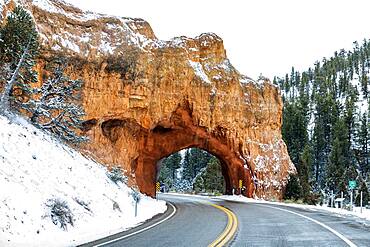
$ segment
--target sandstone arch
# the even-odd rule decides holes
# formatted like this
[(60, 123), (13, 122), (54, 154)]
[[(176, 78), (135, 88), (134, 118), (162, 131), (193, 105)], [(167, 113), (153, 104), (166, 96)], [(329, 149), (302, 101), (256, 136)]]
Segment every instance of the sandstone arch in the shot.
[[(49, 62), (58, 57), (66, 58), (69, 65), (67, 73), (73, 78), (81, 78), (85, 81), (83, 103), (86, 113), (86, 121), (82, 129), (90, 139), (89, 143), (82, 147), (82, 151), (108, 166), (120, 165), (128, 176), (131, 185), (138, 185), (143, 192), (153, 196), (154, 184), (151, 188), (155, 172), (153, 164), (163, 157), (179, 149), (193, 146), (202, 148), (216, 155), (221, 159), (231, 187), (241, 178), (247, 186), (247, 196), (281, 199), (288, 175), (296, 170), (289, 158), (285, 144), (281, 137), (282, 105), (279, 89), (267, 80), (256, 81), (241, 74), (235, 69), (227, 58), (222, 39), (215, 34), (203, 34), (195, 38), (179, 37), (166, 41), (157, 39), (149, 24), (141, 19), (114, 17), (84, 12), (58, 0), (43, 1), (19, 0), (31, 12), (39, 30), (42, 47), (41, 57), (37, 68), (42, 76), (45, 61)], [(4, 16), (8, 8), (4, 8)]]
[(217, 157), (220, 161), (226, 185), (226, 194), (232, 194), (232, 188), (238, 188), (238, 180), (242, 180), (247, 189), (245, 195), (251, 197), (255, 189), (249, 167), (227, 144), (227, 140), (223, 134), (217, 131), (210, 133), (204, 128), (196, 125), (192, 119), (190, 106), (186, 104), (178, 107), (173, 113), (169, 121), (161, 122), (153, 129), (147, 132), (147, 134), (142, 136), (144, 145), (140, 147), (139, 155), (133, 165), (133, 169), (136, 175), (136, 181), (138, 185), (144, 193), (151, 195), (155, 195), (155, 189), (156, 175), (158, 172), (157, 162), (163, 158), (168, 156), (183, 149), (193, 147), (202, 149)]

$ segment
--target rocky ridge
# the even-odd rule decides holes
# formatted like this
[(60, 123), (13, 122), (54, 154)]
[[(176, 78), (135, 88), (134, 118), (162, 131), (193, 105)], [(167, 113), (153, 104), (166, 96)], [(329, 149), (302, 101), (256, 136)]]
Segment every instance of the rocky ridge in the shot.
[[(65, 58), (69, 65), (67, 72), (72, 78), (81, 78), (85, 81), (83, 103), (86, 113), (84, 131), (89, 137), (91, 141), (82, 147), (82, 151), (109, 166), (120, 165), (126, 172), (132, 185), (138, 185), (141, 191), (154, 196), (154, 184), (161, 159), (172, 153), (188, 147), (199, 147), (211, 152), (221, 160), (228, 193), (237, 187), (241, 179), (246, 188), (245, 195), (273, 199), (280, 199), (289, 174), (295, 171), (281, 136), (282, 112), (282, 102), (278, 88), (266, 80), (256, 81), (241, 74), (235, 69), (227, 58), (222, 39), (213, 33), (206, 33), (194, 38), (178, 37), (168, 41), (158, 40), (148, 22), (141, 19), (117, 17), (83, 11), (59, 0), (19, 0), (18, 2), (31, 12), (38, 29), (42, 46), (42, 54), (37, 68), (42, 76), (45, 71), (44, 64), (56, 58)], [(0, 0), (4, 2), (1, 11), (3, 16), (14, 5), (14, 1)]]

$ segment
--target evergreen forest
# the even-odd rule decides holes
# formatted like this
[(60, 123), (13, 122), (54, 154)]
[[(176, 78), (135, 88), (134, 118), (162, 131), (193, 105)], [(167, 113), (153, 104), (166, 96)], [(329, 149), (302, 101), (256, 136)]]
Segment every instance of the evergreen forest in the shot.
[(367, 188), (370, 181), (369, 146), (369, 117), (370, 43), (367, 39), (361, 43), (353, 42), (353, 49), (349, 51), (343, 49), (334, 53), (332, 57), (323, 59), (304, 71), (299, 71), (292, 67), (291, 71), (283, 77), (274, 77), (273, 84), (280, 86), (284, 104), (282, 134), (292, 161), (296, 166), (298, 174), (288, 187), (286, 196), (296, 198), (302, 198), (309, 201), (314, 197), (321, 197), (332, 193), (337, 196), (342, 193), (346, 196), (350, 192), (349, 181), (356, 181), (356, 192), (363, 191), (366, 204), (369, 197)]

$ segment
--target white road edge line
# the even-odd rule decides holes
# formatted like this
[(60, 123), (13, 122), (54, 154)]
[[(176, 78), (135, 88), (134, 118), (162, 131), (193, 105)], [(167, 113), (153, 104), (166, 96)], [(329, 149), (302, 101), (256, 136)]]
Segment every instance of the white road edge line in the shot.
[(111, 240), (103, 243), (97, 244), (99, 245), (93, 245), (97, 247), (98, 247), (115, 242), (129, 237), (140, 233), (150, 229), (166, 221), (172, 217), (176, 212), (176, 208), (172, 203), (168, 202), (166, 202), (170, 205), (171, 205), (174, 210), (171, 214), (164, 219), (154, 224), (140, 230), (124, 236), (114, 239)]
[(307, 216), (289, 210), (276, 207), (269, 206), (265, 205), (260, 205), (262, 206), (271, 208), (276, 209), (283, 211), (285, 211), (299, 216), (309, 220), (325, 228), (334, 234), (346, 243), (348, 246), (353, 247), (358, 247), (355, 244), (343, 235), (335, 230), (328, 226), (323, 223), (316, 220)]

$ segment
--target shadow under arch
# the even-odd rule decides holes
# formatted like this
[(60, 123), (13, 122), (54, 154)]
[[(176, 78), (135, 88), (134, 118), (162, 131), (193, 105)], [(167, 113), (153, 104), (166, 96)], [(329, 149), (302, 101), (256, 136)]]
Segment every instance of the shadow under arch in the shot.
[(138, 157), (134, 159), (131, 165), (131, 170), (135, 175), (137, 184), (142, 192), (151, 196), (156, 196), (155, 185), (158, 171), (158, 167), (157, 163), (164, 158), (183, 149), (192, 148), (198, 148), (204, 150), (218, 158), (221, 164), (223, 174), (226, 186), (225, 194), (232, 194), (232, 188), (236, 189), (236, 194), (240, 194), (239, 185), (239, 180), (241, 180), (245, 188), (243, 195), (253, 197), (254, 187), (251, 173), (246, 162), (239, 153), (234, 151), (230, 146), (230, 142), (225, 136), (221, 128), (211, 133), (205, 128), (195, 123), (192, 116), (192, 111), (188, 104), (184, 106), (180, 106), (174, 111), (169, 119), (161, 121), (149, 131), (139, 136), (139, 143)]

